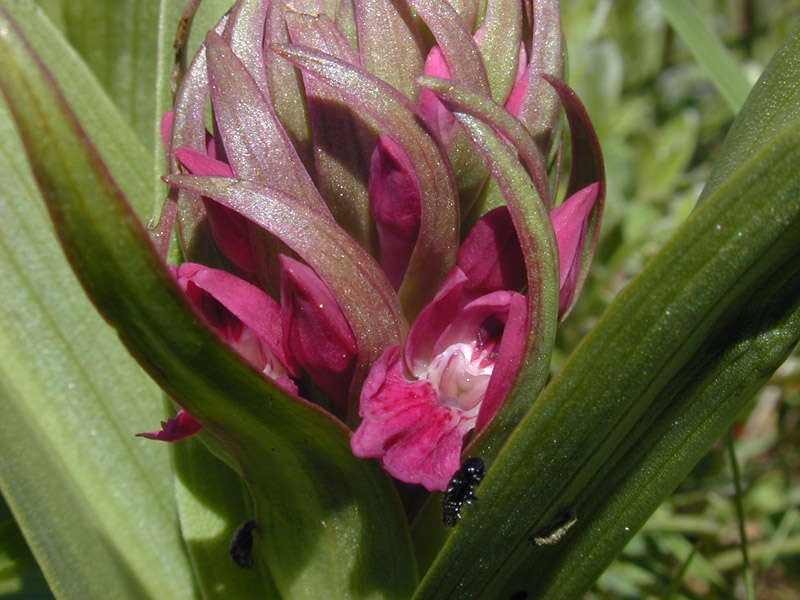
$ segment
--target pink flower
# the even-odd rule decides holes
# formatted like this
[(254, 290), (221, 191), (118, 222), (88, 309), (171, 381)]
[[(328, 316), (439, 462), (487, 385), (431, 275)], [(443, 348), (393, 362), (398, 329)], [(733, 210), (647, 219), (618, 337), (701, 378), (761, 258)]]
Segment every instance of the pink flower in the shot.
[[(545, 364), (558, 318), (566, 316), (579, 295), (596, 241), (603, 199), (602, 158), (585, 111), (563, 81), (563, 43), (557, 3), (489, 1), (483, 4), (411, 0), (407, 2), (357, 2), (355, 11), (337, 11), (323, 3), (306, 11), (277, 2), (239, 3), (206, 37), (177, 94), (174, 116), (165, 120), (174, 214), (181, 215), (178, 232), (184, 255), (199, 261), (195, 252), (219, 250), (231, 266), (228, 277), (204, 275), (220, 286), (202, 285), (199, 271), (182, 288), (210, 325), (247, 360), (287, 387), (296, 385), (353, 429), (352, 450), (360, 457), (379, 457), (393, 477), (443, 490), (458, 466), (466, 436), (481, 434), (502, 408), (525, 364)], [(570, 125), (573, 153), (567, 200), (555, 209), (544, 158), (554, 151), (560, 98)], [(243, 316), (241, 299), (264, 304), (261, 321)], [(213, 135), (205, 130), (210, 116)]]
[[(384, 468), (396, 478), (409, 483), (420, 483), (430, 490), (444, 490), (453, 474), (459, 467), (463, 439), (480, 422), (487, 423), (499, 408), (508, 385), (493, 378), (496, 363), (516, 360), (524, 342), (524, 315), (526, 308), (523, 296), (517, 292), (499, 291), (482, 296), (462, 306), (449, 321), (438, 319), (431, 313), (442, 313), (442, 306), (460, 305), (466, 296), (466, 277), (457, 267), (440, 293), (421, 314), (410, 334), (404, 350), (397, 346), (388, 349), (373, 367), (362, 389), (360, 415), (363, 421), (351, 439), (354, 455), (361, 457), (381, 457)], [(436, 327), (432, 336), (427, 326)]]
[[(256, 369), (273, 380), (290, 393), (297, 394), (297, 387), (290, 377), (296, 374), (283, 347), (280, 308), (277, 303), (259, 288), (227, 272), (192, 263), (185, 263), (173, 270), (178, 284), (192, 305), (215, 332)], [(162, 431), (138, 435), (164, 441), (178, 441), (195, 433), (202, 427), (187, 411), (181, 410), (174, 418), (162, 423)]]
[(309, 267), (295, 260), (281, 256), (281, 316), (284, 346), (298, 364), (330, 399), (332, 412), (339, 415), (345, 413), (349, 387), (355, 365), (358, 349), (352, 332), (331, 291)]
[[(523, 257), (508, 210), (502, 207), (486, 214), (476, 225), (460, 249), (458, 261), (434, 299), (418, 316), (403, 347), (397, 346), (388, 349), (373, 367), (362, 389), (359, 413), (363, 420), (350, 441), (354, 454), (360, 457), (380, 457), (384, 468), (396, 478), (406, 482), (423, 484), (428, 490), (444, 490), (453, 474), (459, 468), (463, 439), (474, 429), (482, 429), (501, 408), (523, 354), (526, 337), (526, 300), (519, 291), (525, 283)], [(575, 290), (575, 257), (582, 250), (586, 221), (597, 195), (590, 190), (577, 193), (551, 214), (560, 254), (568, 258), (561, 268), (561, 306), (567, 306)]]

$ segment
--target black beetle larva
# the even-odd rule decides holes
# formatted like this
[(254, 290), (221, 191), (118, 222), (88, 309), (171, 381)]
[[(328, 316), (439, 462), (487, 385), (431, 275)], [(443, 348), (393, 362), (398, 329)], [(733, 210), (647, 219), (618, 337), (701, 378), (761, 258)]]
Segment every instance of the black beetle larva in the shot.
[(483, 478), (485, 470), (484, 461), (478, 457), (471, 457), (464, 461), (461, 467), (453, 476), (443, 497), (442, 504), (444, 525), (451, 527), (455, 526), (461, 517), (461, 509), (465, 503), (470, 504), (477, 499), (474, 493), (475, 488)]
[(254, 564), (252, 552), (253, 548), (253, 530), (257, 528), (256, 520), (247, 520), (237, 529), (232, 538), (229, 548), (230, 555), (235, 564), (243, 568), (252, 568)]

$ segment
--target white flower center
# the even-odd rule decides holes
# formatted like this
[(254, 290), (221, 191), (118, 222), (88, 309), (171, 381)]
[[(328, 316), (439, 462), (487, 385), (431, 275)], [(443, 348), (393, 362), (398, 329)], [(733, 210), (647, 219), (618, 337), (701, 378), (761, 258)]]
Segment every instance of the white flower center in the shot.
[(428, 380), (439, 389), (441, 404), (453, 406), (467, 413), (473, 412), (477, 414), (486, 391), (494, 366), (494, 362), (485, 349), (479, 349), (475, 344), (457, 343), (448, 347), (434, 358), (428, 368)]

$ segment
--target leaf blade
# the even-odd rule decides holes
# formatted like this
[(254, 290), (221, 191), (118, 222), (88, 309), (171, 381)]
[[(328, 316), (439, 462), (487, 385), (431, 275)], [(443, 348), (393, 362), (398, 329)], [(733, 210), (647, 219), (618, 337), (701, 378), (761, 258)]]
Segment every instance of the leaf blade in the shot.
[(713, 83), (733, 113), (738, 112), (747, 97), (751, 86), (730, 54), (704, 22), (693, 4), (685, 0), (658, 0), (667, 19), (687, 46), (703, 70)]

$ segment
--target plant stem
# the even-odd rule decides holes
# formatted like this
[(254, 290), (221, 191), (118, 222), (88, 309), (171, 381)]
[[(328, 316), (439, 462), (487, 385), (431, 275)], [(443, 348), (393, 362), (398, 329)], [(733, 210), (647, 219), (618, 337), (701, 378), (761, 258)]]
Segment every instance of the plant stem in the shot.
[(732, 432), (728, 432), (727, 447), (731, 464), (735, 489), (735, 499), (741, 545), (741, 549), (743, 560), (743, 573), (745, 584), (747, 600), (755, 600), (753, 576), (748, 553), (748, 543), (745, 525), (745, 517), (743, 505), (743, 493), (740, 476), (739, 466), (737, 461)]

